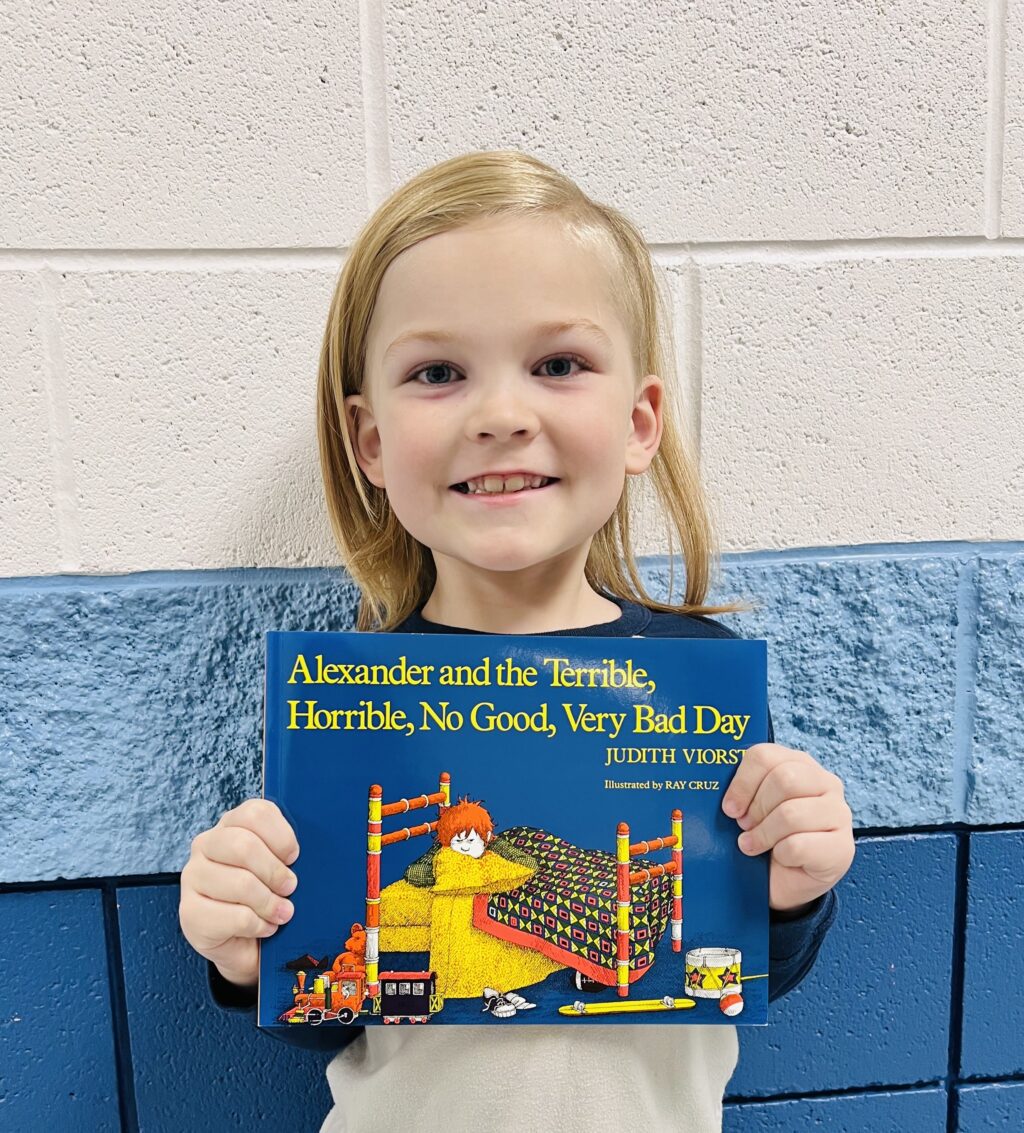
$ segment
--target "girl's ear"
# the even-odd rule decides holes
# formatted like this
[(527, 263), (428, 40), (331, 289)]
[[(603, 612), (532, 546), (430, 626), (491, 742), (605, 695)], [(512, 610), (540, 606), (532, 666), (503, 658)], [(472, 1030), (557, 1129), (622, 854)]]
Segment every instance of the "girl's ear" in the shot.
[(626, 473), (635, 475), (645, 472), (656, 455), (661, 439), (663, 428), (663, 402), (664, 384), (657, 375), (647, 375), (643, 381), (631, 416), (632, 430), (626, 444)]
[(358, 464), (370, 482), (379, 488), (384, 488), (384, 482), (379, 431), (368, 401), (362, 394), (354, 394), (344, 397), (345, 414), (345, 421)]

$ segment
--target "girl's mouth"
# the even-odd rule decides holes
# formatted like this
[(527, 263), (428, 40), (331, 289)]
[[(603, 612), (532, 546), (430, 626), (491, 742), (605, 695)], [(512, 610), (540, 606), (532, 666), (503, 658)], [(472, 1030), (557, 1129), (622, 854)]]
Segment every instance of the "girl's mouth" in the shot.
[(542, 484), (535, 488), (525, 486), (515, 491), (488, 492), (484, 491), (471, 491), (467, 482), (462, 482), (452, 485), (450, 490), (473, 499), (484, 500), (499, 500), (509, 498), (517, 498), (533, 493), (538, 493), (559, 482), (559, 478), (546, 478)]

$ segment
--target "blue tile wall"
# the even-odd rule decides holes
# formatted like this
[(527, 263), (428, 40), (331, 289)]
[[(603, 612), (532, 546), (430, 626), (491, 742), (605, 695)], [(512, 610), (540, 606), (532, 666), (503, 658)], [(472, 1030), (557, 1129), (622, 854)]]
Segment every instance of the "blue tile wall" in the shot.
[(961, 1071), (963, 1077), (995, 1077), (1024, 1074), (1024, 831), (972, 833), (970, 840), (966, 941), (964, 975), (963, 1028)]
[(937, 1133), (945, 1128), (947, 1103), (944, 1090), (933, 1089), (840, 1096), (815, 1099), (801, 1099), (725, 1107), (722, 1133), (797, 1133), (804, 1130), (822, 1131), (826, 1133)]
[[(255, 1030), (252, 1013), (217, 1011), (208, 1000), (204, 965), (179, 936), (176, 880), (194, 834), (260, 787), (263, 632), (271, 628), (349, 629), (354, 626), (357, 592), (341, 571), (265, 570), (0, 581), (0, 1130), (215, 1131), (256, 1126), (316, 1132), (331, 1103), (323, 1071), (329, 1056), (295, 1049)], [(861, 836), (854, 868), (840, 887), (841, 914), (807, 983), (773, 1007), (768, 1028), (740, 1030), (742, 1056), (725, 1111), (725, 1130), (963, 1131), (1024, 1128), (1024, 914), (1024, 774), (1024, 544), (958, 544), (830, 549), (728, 556), (709, 602), (747, 598), (756, 610), (720, 618), (745, 636), (768, 638), (770, 695), (778, 742), (806, 750), (843, 777)], [(666, 563), (650, 558), (640, 568), (651, 594), (668, 598)]]
[(96, 1133), (120, 1129), (119, 1099), (102, 896), (99, 890), (0, 893), (0, 1129), (14, 1131), (61, 1129), (70, 1133)]
[(119, 889), (118, 899), (128, 1018), (131, 1034), (134, 1086), (140, 1130), (150, 1133), (263, 1128), (316, 1133), (332, 1103), (324, 1071), (329, 1058), (319, 1052), (296, 1049), (256, 1029), (254, 1011), (224, 1011), (210, 1002), (206, 964), (186, 943), (178, 926), (179, 887), (168, 885)]
[(740, 1028), (740, 1061), (728, 1090), (728, 1097), (817, 1092), (860, 1086), (906, 1084), (940, 1079), (948, 1065), (949, 991), (952, 975), (953, 922), (956, 846), (952, 834), (859, 839), (853, 868), (837, 889), (841, 914), (823, 944), (813, 973), (791, 993), (770, 1005), (767, 1028)]
[(1014, 1082), (960, 1087), (958, 1094), (959, 1113), (958, 1133), (986, 1133), (999, 1130), (1003, 1133), (1017, 1133), (1024, 1128), (1024, 1083)]

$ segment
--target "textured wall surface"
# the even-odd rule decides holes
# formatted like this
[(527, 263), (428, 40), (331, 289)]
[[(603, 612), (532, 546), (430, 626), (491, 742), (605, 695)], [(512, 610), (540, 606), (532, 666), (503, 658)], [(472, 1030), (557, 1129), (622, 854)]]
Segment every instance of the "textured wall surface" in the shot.
[(0, 893), (0, 954), (3, 976), (0, 987), (0, 1128), (13, 1131), (64, 1128), (85, 1131), (118, 1128), (119, 1108), (114, 1016), (117, 1009), (111, 995), (103, 891), (94, 889)]
[[(256, 1031), (252, 1012), (218, 1010), (208, 999), (204, 967), (177, 929), (177, 877), (194, 834), (259, 788), (263, 632), (270, 628), (352, 629), (356, 593), (338, 572), (283, 570), (0, 582), (0, 713), (2, 865), (0, 955), (11, 974), (0, 996), (0, 1050), (14, 1070), (0, 1100), (33, 1131), (56, 1119), (76, 1129), (206, 1130), (262, 1121), (314, 1132), (330, 1104), (322, 1056), (301, 1052)], [(729, 1088), (725, 1129), (789, 1131), (807, 1126), (863, 1133), (993, 1129), (1021, 1109), (1020, 1091), (1008, 1088), (1024, 1073), (1024, 1044), (1020, 1039), (1024, 819), (1010, 757), (1024, 707), (1005, 672), (1007, 641), (1020, 639), (1021, 604), (1013, 598), (1024, 549), (953, 546), (920, 551), (731, 557), (724, 565), (718, 596), (758, 600), (753, 614), (722, 616), (746, 636), (769, 640), (771, 701), (778, 742), (806, 749), (844, 775), (859, 826), (889, 829), (860, 839), (853, 869), (840, 885), (841, 914), (810, 978), (772, 1011), (768, 1028), (740, 1030), (742, 1060)], [(989, 777), (986, 799), (1000, 800), (987, 822), (1018, 826), (975, 831), (963, 822), (983, 762)], [(999, 720), (1007, 759), (985, 763), (978, 712), (981, 680), (988, 679), (985, 719)], [(643, 577), (654, 596), (667, 597), (664, 563), (644, 562)], [(54, 1034), (53, 1003), (70, 997), (77, 1004)], [(991, 680), (978, 661), (989, 654), (1004, 674)], [(45, 1059), (47, 1089), (33, 1087)]]
[(934, 1089), (903, 1091), (888, 1091), (814, 1099), (797, 1099), (760, 1104), (726, 1106), (723, 1127), (724, 1133), (794, 1133), (801, 1130), (822, 1130), (828, 1133), (933, 1133), (945, 1127), (947, 1104), (943, 1091)]
[(842, 544), (856, 531), (858, 542), (913, 542), (930, 539), (1024, 538), (1024, 498), (1018, 421), (1007, 436), (1006, 407), (1018, 403), (1022, 386), (1024, 261), (990, 256), (971, 261), (877, 257), (706, 266), (703, 284), (703, 468), (719, 502), (726, 548), (790, 547), (799, 531), (801, 543)]
[[(436, 162), (466, 150), (516, 148), (542, 158), (636, 222), (664, 273), (679, 372), (665, 375), (700, 453), (726, 550), (930, 540), (1024, 538), (1019, 438), (1024, 426), (1020, 246), (999, 237), (1024, 232), (1024, 38), (1019, 0), (993, 6), (914, 0), (821, 11), (770, 1), (742, 6), (655, 3), (581, 10), (568, 0), (512, 6), (403, 2), (167, 7), (144, 3), (123, 14), (93, 0), (65, 13), (16, 6), (0, 20), (11, 63), (0, 75), (0, 104), (12, 126), (0, 144), (0, 338), (9, 384), (0, 426), (1, 575), (327, 565), (336, 561), (317, 489), (313, 398), (321, 335), (337, 274), (367, 215), (397, 186)], [(636, 526), (644, 554), (667, 550), (650, 512)]]
[(953, 969), (956, 839), (950, 834), (859, 839), (854, 867), (840, 885), (842, 929), (827, 936), (814, 975), (786, 997), (777, 1010), (770, 1006), (771, 1027), (740, 1029), (741, 1058), (728, 1093), (744, 1097), (803, 1094), (938, 1080), (946, 1074), (949, 1056), (949, 993)]
[(959, 1133), (989, 1133), (996, 1130), (1018, 1130), (1024, 1127), (1024, 1082), (1013, 1082), (961, 1087), (959, 1091)]
[[(0, 882), (177, 872), (187, 858), (190, 838), (243, 798), (260, 793), (263, 635), (267, 629), (349, 629), (355, 624), (356, 592), (340, 572), (313, 570), (139, 576), (132, 579), (56, 579), (0, 583), (0, 739), (0, 821), (9, 849), (0, 859)], [(742, 635), (768, 639), (770, 701), (778, 742), (805, 750), (843, 777), (858, 827), (907, 826), (969, 820), (977, 824), (1024, 822), (1024, 777), (1018, 773), (1024, 721), (1019, 641), (1024, 640), (1024, 551), (977, 546), (918, 553), (857, 552), (728, 560), (716, 594), (758, 602), (755, 612), (721, 616)], [(664, 564), (644, 563), (643, 576), (653, 594), (668, 594)], [(39, 822), (40, 812), (62, 819)]]
[(1021, 945), (1024, 916), (1024, 830), (978, 833), (971, 838), (964, 979), (965, 989), (962, 1065), (966, 1075), (977, 1078), (1024, 1077), (1024, 954)]

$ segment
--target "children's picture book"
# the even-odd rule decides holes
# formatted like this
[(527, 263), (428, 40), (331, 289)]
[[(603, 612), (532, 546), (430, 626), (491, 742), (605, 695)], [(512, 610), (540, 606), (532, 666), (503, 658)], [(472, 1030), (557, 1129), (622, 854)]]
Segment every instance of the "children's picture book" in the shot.
[(257, 1023), (263, 1028), (425, 1025), (766, 1024), (768, 996), (768, 861), (740, 853), (737, 823), (721, 811), (722, 798), (748, 747), (767, 740), (767, 644), (761, 640), (276, 631), (267, 634), (264, 734), (264, 796), (279, 805), (299, 841), (293, 917), (261, 944)]

